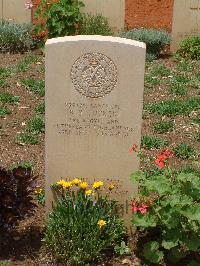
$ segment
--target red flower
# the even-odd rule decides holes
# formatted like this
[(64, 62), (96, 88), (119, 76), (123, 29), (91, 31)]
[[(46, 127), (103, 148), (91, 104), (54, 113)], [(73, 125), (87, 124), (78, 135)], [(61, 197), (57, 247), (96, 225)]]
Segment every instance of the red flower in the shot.
[(147, 213), (148, 209), (148, 206), (144, 204), (142, 204), (138, 209), (143, 216), (145, 213)]
[(129, 153), (136, 151), (137, 147), (137, 145), (135, 144), (133, 144), (129, 151), (131, 152)]
[(173, 151), (172, 151), (168, 149), (164, 150), (163, 150), (161, 154), (162, 155), (164, 155), (170, 158), (173, 158), (174, 156), (174, 155)]
[(133, 214), (134, 213), (138, 211), (137, 203), (133, 201), (132, 201), (131, 205), (132, 209)]
[(170, 150), (166, 149), (167, 150), (163, 150), (161, 153), (161, 154), (158, 155), (155, 161), (155, 164), (162, 169), (163, 168), (165, 167), (166, 161), (168, 158), (172, 158), (174, 157), (174, 153)]
[(157, 160), (156, 158), (155, 163), (159, 168), (163, 169), (165, 166), (165, 162), (158, 159)]

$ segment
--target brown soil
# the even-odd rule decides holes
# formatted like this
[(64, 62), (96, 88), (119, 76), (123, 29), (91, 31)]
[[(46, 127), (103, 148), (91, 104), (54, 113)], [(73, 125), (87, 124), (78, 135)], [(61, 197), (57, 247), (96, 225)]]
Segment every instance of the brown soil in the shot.
[[(20, 161), (32, 161), (34, 166), (34, 174), (38, 175), (38, 187), (44, 187), (44, 136), (41, 136), (41, 145), (22, 145), (16, 144), (15, 139), (18, 134), (24, 130), (25, 124), (34, 114), (34, 107), (45, 100), (26, 90), (20, 83), (21, 78), (26, 78), (44, 79), (44, 74), (40, 71), (41, 67), (44, 63), (44, 59), (42, 55), (38, 53), (38, 62), (31, 65), (28, 71), (15, 73), (6, 79), (9, 84), (7, 88), (0, 88), (0, 91), (6, 91), (20, 97), (19, 104), (11, 106), (12, 114), (0, 119), (0, 129), (2, 129), (0, 136), (1, 141), (0, 146), (0, 166), (8, 168)], [(8, 265), (56, 265), (51, 256), (44, 251), (41, 242), (44, 226), (44, 208), (38, 205), (34, 215), (21, 221), (15, 230), (10, 233), (1, 233), (0, 238), (0, 262), (7, 260), (11, 263)], [(157, 134), (157, 136), (167, 139), (170, 144), (170, 149), (178, 143), (185, 142), (194, 146), (196, 150), (200, 151), (200, 143), (194, 140), (194, 135), (197, 130), (197, 125), (191, 124), (191, 117), (181, 116), (177, 116), (174, 118), (175, 124), (175, 128), (171, 133), (161, 134)], [(158, 102), (162, 100), (175, 98), (170, 93), (167, 85), (145, 87), (144, 103)], [(125, 258), (127, 261), (112, 259), (108, 262), (101, 265), (135, 265), (138, 260), (135, 253), (137, 242), (137, 234), (131, 241), (133, 252), (131, 257)], [(156, 115), (144, 113), (144, 117), (142, 135), (155, 135), (153, 131), (153, 125), (160, 119)], [(8, 67), (16, 65), (25, 55), (0, 54), (0, 67)], [(172, 58), (161, 59), (157, 62), (172, 68), (176, 65)], [(199, 95), (199, 90), (190, 88), (189, 93), (190, 97)], [(158, 149), (149, 151), (143, 149), (144, 153), (148, 155), (154, 155), (158, 153)], [(176, 159), (176, 165), (189, 163), (190, 162)], [(197, 115), (195, 112), (193, 116)]]

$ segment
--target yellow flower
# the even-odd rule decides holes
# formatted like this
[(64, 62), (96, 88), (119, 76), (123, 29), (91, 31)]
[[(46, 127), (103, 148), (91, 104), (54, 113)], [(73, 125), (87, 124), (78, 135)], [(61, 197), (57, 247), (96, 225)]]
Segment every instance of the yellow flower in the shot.
[(76, 178), (72, 180), (72, 183), (75, 185), (79, 185), (81, 182), (81, 180), (77, 178)]
[(79, 185), (80, 188), (85, 190), (88, 186), (87, 182), (81, 182)]
[(72, 182), (69, 182), (65, 181), (65, 183), (63, 183), (62, 187), (65, 189), (67, 189), (71, 187), (72, 186)]
[(96, 181), (95, 183), (94, 181), (93, 188), (95, 189), (99, 189), (102, 185), (103, 187), (103, 182), (101, 181)]
[(104, 226), (106, 225), (106, 221), (104, 220), (99, 220), (98, 223), (97, 223), (100, 228), (100, 229)]
[(43, 191), (44, 190), (40, 188), (39, 190), (39, 188), (34, 191), (36, 195), (37, 194), (41, 194)]
[(61, 180), (56, 183), (56, 184), (62, 187), (63, 189), (67, 189), (71, 187), (72, 186), (72, 182), (70, 182), (63, 180)]
[(92, 195), (93, 193), (93, 191), (91, 190), (87, 190), (86, 192), (85, 190), (85, 195), (88, 196)]
[(114, 185), (112, 184), (111, 183), (108, 187), (108, 188), (110, 191), (114, 189)]
[(56, 183), (56, 184), (60, 186), (64, 186), (62, 185), (66, 182), (63, 180), (61, 180)]

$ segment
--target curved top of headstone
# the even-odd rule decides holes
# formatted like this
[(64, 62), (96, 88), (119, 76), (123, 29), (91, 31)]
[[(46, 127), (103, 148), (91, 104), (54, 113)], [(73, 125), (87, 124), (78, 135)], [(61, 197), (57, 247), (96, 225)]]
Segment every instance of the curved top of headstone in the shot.
[(124, 44), (130, 45), (146, 49), (146, 45), (145, 43), (129, 39), (117, 37), (108, 36), (94, 35), (77, 35), (75, 36), (70, 36), (60, 37), (49, 39), (47, 40), (46, 45), (56, 44), (65, 42), (69, 42), (88, 41), (92, 41), (107, 42), (111, 42), (115, 43)]

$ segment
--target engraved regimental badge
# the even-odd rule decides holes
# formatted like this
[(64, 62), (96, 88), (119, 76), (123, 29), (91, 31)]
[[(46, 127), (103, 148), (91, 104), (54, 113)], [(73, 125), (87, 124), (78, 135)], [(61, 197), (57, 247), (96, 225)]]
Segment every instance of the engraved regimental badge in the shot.
[(103, 97), (111, 92), (115, 87), (117, 83), (117, 69), (115, 65), (112, 60), (108, 57), (100, 53), (87, 53), (77, 59), (73, 65), (71, 71), (71, 78), (74, 86), (77, 91), (83, 95), (87, 97), (94, 98), (98, 98)]

